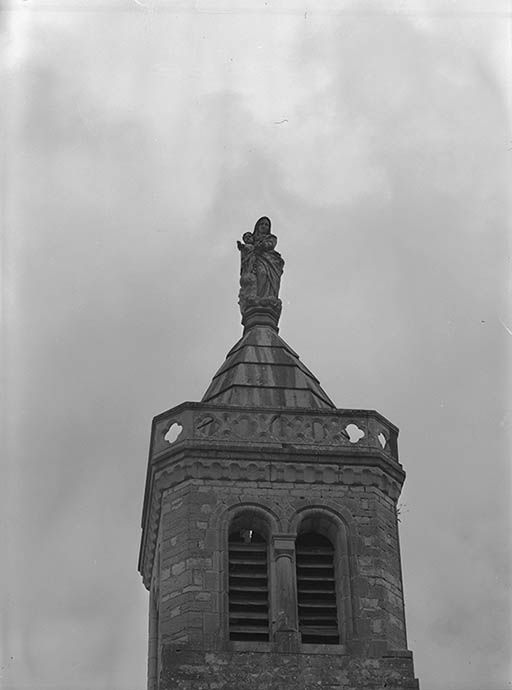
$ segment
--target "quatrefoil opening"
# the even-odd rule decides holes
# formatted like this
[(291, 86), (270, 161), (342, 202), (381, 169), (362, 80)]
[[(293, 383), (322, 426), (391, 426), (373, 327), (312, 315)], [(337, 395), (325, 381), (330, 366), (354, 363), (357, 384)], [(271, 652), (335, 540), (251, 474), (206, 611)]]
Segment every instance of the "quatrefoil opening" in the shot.
[(183, 430), (183, 426), (176, 422), (173, 422), (164, 437), (164, 438), (169, 444), (173, 444), (178, 438)]
[(366, 435), (363, 430), (359, 428), (355, 423), (351, 423), (346, 426), (345, 430), (348, 436), (350, 442), (354, 444), (358, 442), (362, 438)]

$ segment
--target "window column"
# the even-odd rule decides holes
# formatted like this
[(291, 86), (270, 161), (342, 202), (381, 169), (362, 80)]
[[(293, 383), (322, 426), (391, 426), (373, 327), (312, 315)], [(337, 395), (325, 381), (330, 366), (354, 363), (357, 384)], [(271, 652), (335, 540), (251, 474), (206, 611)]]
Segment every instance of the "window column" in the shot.
[(293, 651), (298, 648), (297, 594), (295, 572), (295, 535), (283, 534), (275, 534), (273, 538), (273, 560), (275, 589), (274, 626), (274, 640), (279, 651)]

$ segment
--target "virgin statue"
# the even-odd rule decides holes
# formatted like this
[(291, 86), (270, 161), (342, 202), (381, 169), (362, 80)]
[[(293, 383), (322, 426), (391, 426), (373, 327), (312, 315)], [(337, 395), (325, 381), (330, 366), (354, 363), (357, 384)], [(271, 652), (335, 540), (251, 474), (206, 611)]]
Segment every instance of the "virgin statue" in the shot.
[(283, 271), (284, 261), (279, 253), (275, 249), (277, 242), (277, 237), (271, 233), (271, 222), (269, 218), (264, 216), (257, 221), (253, 232), (245, 232), (242, 238), (243, 242), (238, 241), (237, 246), (241, 253), (241, 264), (239, 301), (242, 312), (247, 305), (277, 302), (279, 298), (280, 281)]

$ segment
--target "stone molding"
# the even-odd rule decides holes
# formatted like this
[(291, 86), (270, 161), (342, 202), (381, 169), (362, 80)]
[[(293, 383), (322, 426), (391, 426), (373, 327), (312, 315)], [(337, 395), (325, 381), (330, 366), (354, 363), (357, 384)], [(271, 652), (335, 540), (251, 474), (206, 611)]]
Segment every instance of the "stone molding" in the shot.
[[(227, 530), (227, 526), (244, 514), (254, 514), (265, 523), (269, 535), (276, 533), (280, 524), (280, 518), (273, 508), (264, 501), (247, 501), (241, 502), (237, 500), (228, 507), (222, 502), (212, 513), (210, 521), (210, 528), (219, 529), (219, 516), (226, 516), (221, 527)], [(225, 539), (227, 544), (228, 534), (226, 530)]]
[(355, 536), (357, 532), (356, 524), (352, 515), (347, 507), (340, 505), (340, 501), (333, 501), (323, 498), (321, 504), (316, 497), (311, 497), (311, 500), (305, 505), (295, 510), (289, 517), (289, 532), (295, 536), (299, 532), (301, 523), (307, 518), (312, 516), (325, 518), (334, 524), (337, 530), (346, 530), (349, 535)]
[[(321, 505), (316, 497), (304, 498), (300, 507), (282, 503), (278, 507), (273, 499), (263, 496), (257, 501), (250, 500), (240, 501), (238, 497), (232, 496), (219, 503), (211, 515), (210, 526), (223, 534), (227, 540), (228, 525), (240, 514), (258, 510), (266, 521), (267, 520), (270, 530), (270, 534), (277, 539), (286, 539), (294, 543), (297, 536), (299, 526), (304, 518), (313, 515), (320, 515), (333, 522), (337, 529), (345, 530), (355, 539), (357, 535), (357, 525), (351, 513), (347, 507), (341, 506), (339, 501), (323, 497)], [(279, 513), (275, 512), (276, 507), (280, 508)]]

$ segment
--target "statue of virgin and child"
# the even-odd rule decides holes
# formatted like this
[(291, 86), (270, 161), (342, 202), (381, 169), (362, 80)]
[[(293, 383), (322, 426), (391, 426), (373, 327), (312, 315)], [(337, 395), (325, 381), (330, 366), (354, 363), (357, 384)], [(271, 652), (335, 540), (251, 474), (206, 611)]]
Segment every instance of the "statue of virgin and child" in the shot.
[(259, 305), (280, 306), (279, 294), (280, 282), (283, 271), (284, 261), (279, 253), (275, 249), (277, 242), (277, 237), (271, 233), (271, 220), (267, 217), (262, 217), (256, 223), (253, 232), (247, 232), (242, 235), (242, 242), (238, 241), (237, 245), (241, 255), (240, 285), (239, 302), (242, 314), (247, 306)]

